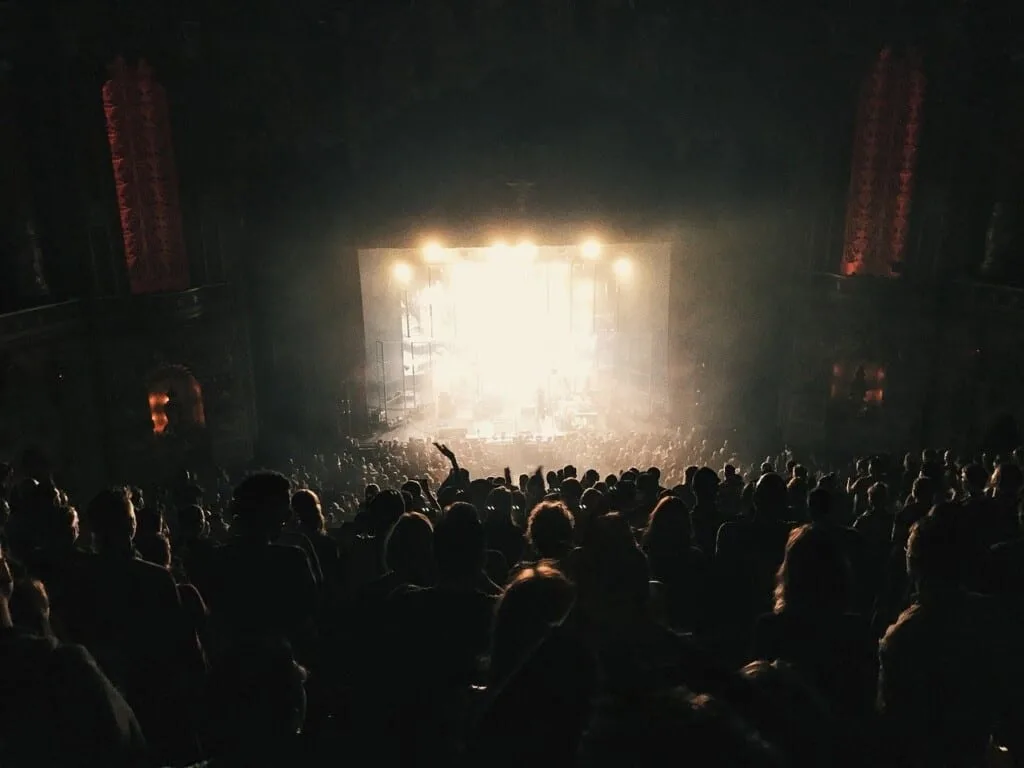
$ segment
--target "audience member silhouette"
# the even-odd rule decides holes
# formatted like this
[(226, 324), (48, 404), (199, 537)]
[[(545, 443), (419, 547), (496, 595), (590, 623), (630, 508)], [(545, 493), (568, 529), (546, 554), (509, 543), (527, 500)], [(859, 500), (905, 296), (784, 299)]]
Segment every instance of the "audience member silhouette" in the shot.
[(968, 593), (961, 584), (960, 545), (955, 512), (937, 514), (933, 512), (913, 525), (907, 547), (907, 571), (915, 590), (914, 601), (887, 630), (881, 643), (878, 699), (885, 726), (884, 739), (891, 760), (897, 765), (935, 765), (968, 766), (982, 764), (994, 726), (1006, 713), (1019, 683), (1019, 666), (1012, 661), (1019, 643), (992, 599)]
[[(170, 487), (117, 488), (99, 493), (81, 517), (47, 468), (0, 475), (10, 515), (0, 521), (0, 765), (185, 765), (327, 764), (370, 757), (378, 765), (660, 765), (673, 754), (697, 765), (975, 766), (1024, 753), (1024, 695), (1014, 655), (1024, 635), (1024, 537), (1020, 536), (1021, 450), (980, 455), (928, 449), (893, 473), (885, 453), (861, 462), (849, 484), (838, 450), (828, 466), (786, 450), (763, 466), (740, 462), (733, 450), (680, 430), (664, 435), (565, 435), (534, 445), (462, 440), (429, 452), (421, 441), (348, 442), (340, 453), (287, 464), (288, 476), (259, 471), (231, 489), (222, 472), (209, 494), (182, 472)], [(477, 473), (526, 454), (535, 472)], [(583, 475), (558, 455), (580, 457)], [(785, 465), (788, 481), (770, 470)]]

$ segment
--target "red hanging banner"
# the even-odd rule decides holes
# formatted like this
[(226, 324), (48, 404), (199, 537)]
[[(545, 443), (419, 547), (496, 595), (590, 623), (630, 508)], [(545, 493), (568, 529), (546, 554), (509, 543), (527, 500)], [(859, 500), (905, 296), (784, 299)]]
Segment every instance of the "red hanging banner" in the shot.
[(925, 85), (920, 56), (914, 51), (903, 57), (895, 57), (887, 47), (881, 53), (863, 91), (855, 136), (844, 250), (841, 271), (845, 275), (898, 276), (905, 253)]
[(111, 78), (103, 85), (103, 100), (125, 250), (125, 256), (131, 291), (136, 294), (186, 290), (191, 285), (185, 249), (166, 95), (162, 86), (154, 81), (148, 65), (142, 60), (135, 68), (128, 67), (119, 57), (111, 67)]

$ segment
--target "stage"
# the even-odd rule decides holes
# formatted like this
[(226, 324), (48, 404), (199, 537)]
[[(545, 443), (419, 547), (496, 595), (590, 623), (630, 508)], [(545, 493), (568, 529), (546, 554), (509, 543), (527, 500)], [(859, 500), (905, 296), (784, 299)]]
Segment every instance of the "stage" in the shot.
[(537, 245), (521, 239), (487, 246), (445, 247), (433, 241), (418, 249), (368, 249), (359, 251), (365, 334), (367, 395), (370, 421), (377, 433), (437, 438), (449, 435), (490, 441), (548, 439), (580, 430), (609, 428), (598, 415), (621, 411), (640, 418), (662, 411), (667, 398), (667, 345), (669, 244), (602, 244), (586, 238), (576, 245)]

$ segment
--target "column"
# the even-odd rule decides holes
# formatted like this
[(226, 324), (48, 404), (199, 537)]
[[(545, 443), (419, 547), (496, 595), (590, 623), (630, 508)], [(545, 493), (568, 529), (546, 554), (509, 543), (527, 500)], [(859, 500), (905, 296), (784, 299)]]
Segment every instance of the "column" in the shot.
[(30, 154), (24, 131), (22, 102), (18, 88), (22, 47), (33, 43), (24, 39), (28, 33), (18, 6), (13, 3), (1, 3), (0, 9), (0, 77), (0, 267), (3, 287), (0, 291), (0, 312), (46, 302), (49, 294), (33, 204), (34, 192), (27, 159)]

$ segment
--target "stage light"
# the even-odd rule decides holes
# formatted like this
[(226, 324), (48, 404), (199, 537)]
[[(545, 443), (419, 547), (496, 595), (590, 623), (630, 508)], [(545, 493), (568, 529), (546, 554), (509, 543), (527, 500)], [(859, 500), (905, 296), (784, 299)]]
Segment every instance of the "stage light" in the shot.
[(584, 257), (588, 259), (595, 259), (599, 258), (601, 251), (601, 243), (595, 239), (587, 239), (581, 246), (581, 250)]
[(410, 265), (404, 262), (396, 262), (393, 266), (392, 271), (393, 277), (400, 283), (407, 285), (411, 280), (413, 275), (413, 271)]
[(508, 245), (503, 241), (498, 240), (489, 248), (489, 255), (493, 258), (501, 258), (507, 256), (510, 250)]
[(439, 261), (444, 257), (444, 249), (441, 244), (435, 241), (431, 241), (424, 245), (422, 250), (425, 260), (432, 263)]
[(529, 241), (521, 241), (517, 246), (517, 252), (521, 257), (532, 259), (536, 257), (538, 252), (538, 247), (533, 243)]
[(621, 257), (615, 261), (613, 267), (616, 277), (622, 280), (627, 280), (633, 275), (633, 264), (627, 257)]

